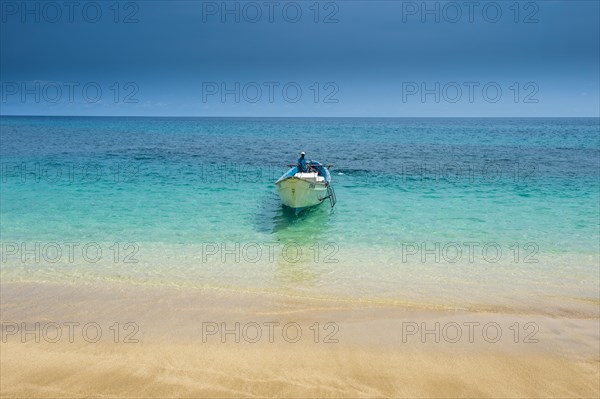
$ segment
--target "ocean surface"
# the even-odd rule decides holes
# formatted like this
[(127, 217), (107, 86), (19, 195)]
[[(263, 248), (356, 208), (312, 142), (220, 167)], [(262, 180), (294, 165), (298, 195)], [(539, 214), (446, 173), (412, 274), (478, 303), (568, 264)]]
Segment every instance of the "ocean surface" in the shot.
[[(555, 119), (324, 119), (1, 117), (0, 121), (2, 281), (57, 281), (78, 284), (101, 281), (126, 281), (131, 283), (272, 293), (292, 296), (445, 308), (494, 307), (583, 311), (598, 307), (600, 224), (600, 122), (597, 118)], [(331, 171), (338, 202), (333, 210), (327, 203), (296, 216), (281, 206), (273, 183), (302, 152), (307, 152), (307, 158), (333, 164)]]

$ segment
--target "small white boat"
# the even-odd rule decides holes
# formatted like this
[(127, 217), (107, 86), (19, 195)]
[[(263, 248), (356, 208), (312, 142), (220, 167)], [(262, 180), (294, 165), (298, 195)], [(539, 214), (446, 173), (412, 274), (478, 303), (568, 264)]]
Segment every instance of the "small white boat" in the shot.
[(308, 172), (303, 173), (298, 171), (298, 167), (294, 166), (278, 179), (276, 183), (279, 195), (283, 204), (288, 207), (293, 209), (298, 212), (304, 209), (319, 205), (328, 199), (332, 207), (335, 205), (336, 201), (335, 193), (331, 184), (331, 176), (327, 167), (316, 161), (307, 162)]

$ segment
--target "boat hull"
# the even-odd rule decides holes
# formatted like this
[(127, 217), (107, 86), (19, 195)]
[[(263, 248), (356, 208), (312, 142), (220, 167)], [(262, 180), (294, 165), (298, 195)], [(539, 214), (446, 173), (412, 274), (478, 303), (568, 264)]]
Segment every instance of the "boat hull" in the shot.
[(290, 177), (277, 182), (277, 188), (282, 204), (297, 211), (316, 206), (321, 204), (327, 196), (327, 187), (324, 183), (307, 180), (296, 177)]

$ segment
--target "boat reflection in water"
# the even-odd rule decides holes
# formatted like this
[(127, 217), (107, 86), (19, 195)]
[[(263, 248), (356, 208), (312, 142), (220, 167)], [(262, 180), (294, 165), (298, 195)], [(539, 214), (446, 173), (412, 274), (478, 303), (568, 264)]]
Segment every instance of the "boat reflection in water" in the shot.
[(278, 285), (287, 287), (290, 293), (319, 285), (322, 273), (326, 273), (327, 267), (331, 267), (330, 262), (335, 262), (339, 256), (336, 243), (330, 242), (328, 234), (335, 215), (331, 212), (329, 207), (311, 207), (298, 214), (294, 209), (282, 205), (274, 192), (265, 197), (255, 220), (255, 227), (259, 232), (268, 234), (271, 238), (267, 240), (275, 247), (273, 263), (274, 278)]

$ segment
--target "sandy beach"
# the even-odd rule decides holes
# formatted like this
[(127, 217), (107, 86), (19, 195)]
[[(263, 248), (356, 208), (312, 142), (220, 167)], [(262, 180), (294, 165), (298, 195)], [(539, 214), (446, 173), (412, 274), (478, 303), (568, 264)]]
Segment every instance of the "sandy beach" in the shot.
[(2, 397), (266, 397), (499, 397), (597, 397), (599, 393), (598, 318), (466, 311), (445, 312), (305, 299), (212, 290), (187, 290), (119, 284), (4, 283), (2, 287), (2, 314), (1, 387)]

